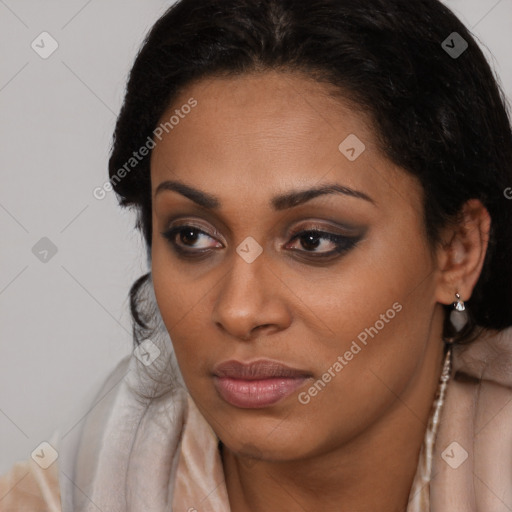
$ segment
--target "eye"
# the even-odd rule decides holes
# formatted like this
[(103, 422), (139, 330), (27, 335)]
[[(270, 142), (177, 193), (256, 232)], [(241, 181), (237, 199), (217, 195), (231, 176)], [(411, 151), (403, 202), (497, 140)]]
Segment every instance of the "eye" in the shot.
[[(292, 237), (286, 248), (298, 254), (317, 259), (337, 256), (349, 251), (359, 242), (362, 236), (349, 236), (325, 231), (318, 227), (292, 233)], [(216, 238), (197, 226), (188, 224), (175, 226), (160, 234), (169, 242), (173, 250), (179, 255), (190, 258), (204, 256), (214, 249), (225, 247)], [(220, 239), (220, 234), (215, 233)]]
[[(210, 251), (212, 249), (223, 247), (223, 245), (203, 230), (193, 225), (183, 225), (179, 226), (176, 226), (166, 231), (161, 233), (169, 242), (174, 250), (180, 254), (189, 255), (199, 254), (200, 255)], [(209, 240), (213, 241), (214, 243), (209, 242)]]
[[(360, 239), (360, 237), (342, 235), (324, 231), (315, 228), (298, 232), (292, 237), (291, 242), (296, 241), (300, 242), (293, 247), (288, 244), (287, 247), (298, 253), (310, 254), (317, 258), (327, 257), (341, 254), (348, 251), (354, 247)], [(298, 245), (304, 249), (297, 248)]]

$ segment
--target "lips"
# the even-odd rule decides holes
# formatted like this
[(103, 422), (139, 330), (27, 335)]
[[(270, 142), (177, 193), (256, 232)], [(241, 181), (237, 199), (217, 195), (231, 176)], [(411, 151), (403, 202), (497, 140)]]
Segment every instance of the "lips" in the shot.
[(290, 367), (278, 362), (267, 360), (260, 360), (247, 364), (232, 359), (216, 366), (213, 373), (214, 384), (220, 396), (227, 402), (237, 407), (244, 408), (260, 408), (272, 405), (291, 394), (313, 375), (306, 371)]

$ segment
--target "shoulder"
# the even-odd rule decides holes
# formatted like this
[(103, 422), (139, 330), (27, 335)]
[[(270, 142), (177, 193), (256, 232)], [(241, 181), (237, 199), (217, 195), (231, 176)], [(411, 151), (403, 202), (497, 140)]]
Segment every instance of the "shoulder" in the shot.
[[(512, 445), (512, 327), (499, 331), (485, 331), (472, 343), (465, 345), (454, 345), (452, 355), (452, 379), (448, 384), (433, 453), (430, 489), (432, 510), (450, 509), (467, 510), (506, 510), (512, 510), (512, 459), (510, 449)], [(460, 503), (460, 496), (468, 498)]]
[(512, 326), (500, 331), (484, 330), (478, 339), (467, 345), (456, 345), (453, 349), (453, 369), (455, 373), (467, 378), (477, 381), (485, 385), (497, 385), (506, 388), (512, 388)]
[[(61, 512), (66, 502), (66, 496), (61, 493), (66, 487), (62, 488), (59, 472), (63, 470), (71, 472), (76, 450), (76, 436), (69, 436), (70, 440), (63, 442), (58, 431), (53, 436), (52, 446), (58, 447), (58, 458), (46, 468), (41, 466), (32, 458), (15, 463), (6, 474), (0, 476), (0, 512)], [(82, 404), (80, 412), (85, 414), (90, 410), (91, 402), (94, 403), (126, 375), (129, 370), (130, 357), (125, 357), (117, 365), (95, 389), (91, 390), (90, 397)], [(106, 398), (104, 402), (110, 402)], [(77, 433), (81, 430), (77, 428)]]
[(57, 461), (44, 469), (31, 459), (14, 464), (10, 470), (0, 478), (0, 512), (39, 512), (43, 510), (51, 512), (61, 512), (59, 482)]

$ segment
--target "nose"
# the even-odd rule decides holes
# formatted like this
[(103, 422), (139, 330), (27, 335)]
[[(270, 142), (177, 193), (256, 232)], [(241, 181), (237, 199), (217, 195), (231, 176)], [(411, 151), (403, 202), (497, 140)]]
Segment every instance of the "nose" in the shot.
[(225, 276), (218, 289), (218, 294), (213, 309), (213, 320), (220, 329), (234, 337), (242, 340), (248, 341), (261, 334), (270, 334), (287, 328), (290, 324), (292, 318), (285, 294), (290, 291), (279, 278), (275, 270), (271, 268), (263, 253), (254, 262), (248, 263), (236, 253), (232, 256), (234, 260), (230, 270)]

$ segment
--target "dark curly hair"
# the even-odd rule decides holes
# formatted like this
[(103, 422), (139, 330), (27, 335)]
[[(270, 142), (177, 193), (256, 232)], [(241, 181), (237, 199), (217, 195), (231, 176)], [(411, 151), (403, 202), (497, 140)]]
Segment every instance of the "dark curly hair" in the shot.
[[(217, 0), (180, 0), (165, 12), (149, 32), (131, 70), (123, 105), (117, 121), (109, 164), (109, 178), (121, 205), (135, 207), (137, 214), (136, 227), (141, 230), (150, 255), (152, 229), (150, 179), (150, 153), (128, 170), (126, 163), (151, 137), (163, 114), (180, 92), (193, 81), (210, 76), (234, 76), (255, 71), (274, 70), (304, 72), (316, 80), (333, 85), (342, 95), (369, 115), (378, 138), (380, 150), (393, 162), (418, 178), (424, 190), (423, 208), (426, 231), (431, 249), (439, 242), (440, 227), (457, 218), (463, 204), (471, 198), (480, 199), (491, 215), (492, 223), (488, 248), (482, 272), (468, 305), (470, 322), (460, 333), (454, 332), (446, 313), (444, 336), (458, 343), (468, 343), (476, 338), (482, 328), (503, 329), (512, 324), (512, 201), (506, 199), (504, 191), (512, 185), (512, 136), (505, 95), (476, 41), (457, 17), (438, 0)], [(144, 313), (139, 310), (138, 291), (150, 274), (145, 274), (133, 284), (130, 294), (134, 326), (145, 327)], [(453, 47), (454, 31), (469, 44), (461, 55), (450, 54), (444, 41)]]

